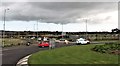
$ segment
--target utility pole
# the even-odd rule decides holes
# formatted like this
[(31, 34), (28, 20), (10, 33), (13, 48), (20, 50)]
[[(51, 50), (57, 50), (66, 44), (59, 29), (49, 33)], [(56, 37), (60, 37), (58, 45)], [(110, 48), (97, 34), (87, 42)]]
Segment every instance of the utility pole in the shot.
[(8, 9), (9, 11), (8, 7), (7, 9), (4, 9), (4, 19), (3, 30), (3, 39), (2, 44), (4, 48), (5, 42), (5, 28), (6, 24), (5, 26), (6, 17), (6, 13)]

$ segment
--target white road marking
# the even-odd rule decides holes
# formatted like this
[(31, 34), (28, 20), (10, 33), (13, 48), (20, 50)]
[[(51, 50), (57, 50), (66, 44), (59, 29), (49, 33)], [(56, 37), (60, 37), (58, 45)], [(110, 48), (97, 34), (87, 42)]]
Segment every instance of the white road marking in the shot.
[(19, 60), (16, 66), (21, 66), (25, 64), (27, 65), (28, 63), (28, 58), (32, 55), (29, 55)]

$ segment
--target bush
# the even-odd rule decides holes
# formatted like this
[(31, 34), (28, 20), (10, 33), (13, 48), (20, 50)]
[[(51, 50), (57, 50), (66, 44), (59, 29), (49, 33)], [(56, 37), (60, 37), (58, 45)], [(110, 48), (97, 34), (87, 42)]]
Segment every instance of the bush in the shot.
[(111, 44), (98, 45), (95, 46), (92, 50), (103, 53), (111, 53), (111, 51), (118, 50), (120, 50), (119, 44), (120, 45), (119, 43), (111, 43), (113, 44), (109, 43)]

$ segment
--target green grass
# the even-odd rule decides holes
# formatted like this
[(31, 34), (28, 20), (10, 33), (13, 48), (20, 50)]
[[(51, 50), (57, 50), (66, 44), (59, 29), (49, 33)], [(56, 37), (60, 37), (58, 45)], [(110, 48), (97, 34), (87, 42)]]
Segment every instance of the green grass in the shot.
[(50, 50), (41, 51), (34, 54), (30, 57), (29, 58), (28, 63), (31, 64), (118, 64), (118, 55), (114, 55), (106, 54), (104, 52), (104, 54), (97, 52), (91, 51), (91, 47), (92, 48), (96, 45), (79, 45), (77, 46), (72, 46), (59, 48)]

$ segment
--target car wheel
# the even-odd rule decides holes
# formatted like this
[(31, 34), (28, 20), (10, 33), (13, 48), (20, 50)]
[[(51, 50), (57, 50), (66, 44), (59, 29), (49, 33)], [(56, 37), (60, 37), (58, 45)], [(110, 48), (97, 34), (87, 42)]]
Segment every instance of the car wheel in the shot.
[(90, 42), (87, 42), (87, 44), (90, 44)]
[(41, 46), (37, 46), (40, 48), (41, 48)]
[(78, 43), (75, 45), (80, 45), (82, 43)]

